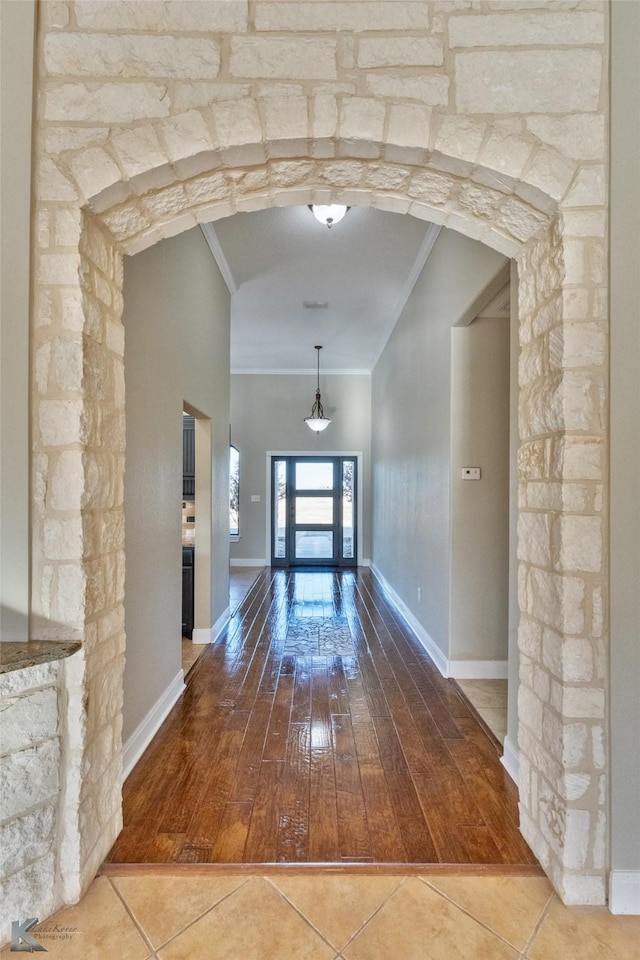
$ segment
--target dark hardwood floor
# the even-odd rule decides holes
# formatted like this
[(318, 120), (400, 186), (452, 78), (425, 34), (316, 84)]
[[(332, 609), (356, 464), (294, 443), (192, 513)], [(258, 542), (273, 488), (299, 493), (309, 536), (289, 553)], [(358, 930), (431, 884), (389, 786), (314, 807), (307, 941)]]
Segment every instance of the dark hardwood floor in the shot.
[(223, 638), (202, 656), (193, 670), (186, 690), (124, 786), (124, 827), (107, 860), (112, 863), (270, 863), (274, 862), (359, 863), (536, 864), (517, 827), (517, 790), (500, 764), (498, 746), (477, 723), (453, 683), (442, 678), (423, 649), (386, 602), (377, 583), (367, 569), (338, 572), (290, 572), (265, 569), (233, 617)]

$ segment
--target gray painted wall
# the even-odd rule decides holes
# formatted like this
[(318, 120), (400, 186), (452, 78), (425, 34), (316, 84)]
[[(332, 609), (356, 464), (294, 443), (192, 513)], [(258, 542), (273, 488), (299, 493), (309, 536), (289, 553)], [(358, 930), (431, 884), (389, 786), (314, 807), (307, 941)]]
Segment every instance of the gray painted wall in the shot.
[[(310, 414), (315, 395), (315, 377), (308, 375), (232, 375), (231, 380), (231, 421), (232, 441), (240, 452), (240, 541), (231, 545), (231, 559), (265, 559), (267, 498), (270, 494), (266, 487), (266, 451), (291, 452), (362, 452), (363, 510), (363, 528), (360, 532), (364, 560), (370, 558), (371, 452), (371, 378), (367, 375), (323, 375), (321, 368), (320, 385), (325, 415), (332, 419), (332, 423), (319, 435), (309, 430), (303, 421)], [(260, 495), (260, 502), (251, 502), (250, 495)]]
[(127, 435), (125, 486), (126, 562), (125, 624), (127, 639), (124, 697), (123, 738), (127, 739), (181, 669), (181, 575), (182, 415), (185, 401), (212, 421), (212, 458), (213, 516), (211, 551), (213, 577), (209, 626), (223, 614), (228, 604), (228, 448), (229, 426), (229, 294), (200, 231), (196, 229), (160, 243), (125, 262), (124, 302)]
[(29, 577), (29, 309), (30, 305), (29, 288), (31, 208), (31, 150), (35, 3), (30, 0), (11, 2), (1, 4), (0, 77), (2, 132), (0, 138), (1, 191), (0, 286), (0, 486), (2, 493), (0, 508), (0, 639), (7, 641), (28, 639)]
[[(510, 330), (509, 319), (480, 317), (468, 326), (453, 329), (451, 335), (451, 546), (450, 643), (449, 660), (508, 660), (509, 518)], [(467, 481), (460, 478), (463, 466), (480, 466), (480, 481)]]
[(611, 732), (612, 760), (612, 867), (620, 871), (640, 871), (640, 752), (637, 745), (640, 726), (640, 502), (638, 487), (640, 472), (640, 290), (638, 276), (640, 261), (640, 165), (640, 3), (615, 3), (611, 5), (612, 35), (611, 75), (612, 85), (611, 213), (611, 297), (610, 304), (611, 326)]
[(377, 412), (373, 440), (373, 562), (444, 654), (449, 656), (450, 487), (450, 452), (451, 328), (505, 263), (503, 255), (447, 229), (443, 229), (373, 374), (373, 405)]

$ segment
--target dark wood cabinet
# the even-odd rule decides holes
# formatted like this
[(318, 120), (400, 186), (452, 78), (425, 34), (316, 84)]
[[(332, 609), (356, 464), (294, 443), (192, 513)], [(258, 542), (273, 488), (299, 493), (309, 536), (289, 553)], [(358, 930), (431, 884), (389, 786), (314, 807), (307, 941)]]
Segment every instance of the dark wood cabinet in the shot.
[(194, 626), (194, 547), (190, 546), (183, 546), (182, 551), (182, 636), (191, 639)]
[(195, 421), (193, 417), (183, 416), (183, 486), (182, 499), (194, 500), (195, 495)]

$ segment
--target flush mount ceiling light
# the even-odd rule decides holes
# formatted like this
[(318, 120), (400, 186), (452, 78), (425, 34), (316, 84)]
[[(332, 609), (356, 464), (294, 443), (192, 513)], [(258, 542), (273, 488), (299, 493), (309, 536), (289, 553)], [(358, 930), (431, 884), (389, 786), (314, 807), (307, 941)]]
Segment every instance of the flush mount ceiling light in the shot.
[(321, 395), (319, 385), (319, 359), (322, 346), (317, 345), (313, 348), (317, 350), (317, 387), (315, 397), (315, 401), (312, 407), (311, 415), (305, 418), (304, 422), (308, 425), (310, 429), (319, 433), (325, 429), (331, 422), (330, 418), (325, 417), (321, 400)]
[(341, 221), (350, 207), (345, 205), (321, 205), (310, 204), (309, 208), (317, 220), (329, 228), (334, 224)]

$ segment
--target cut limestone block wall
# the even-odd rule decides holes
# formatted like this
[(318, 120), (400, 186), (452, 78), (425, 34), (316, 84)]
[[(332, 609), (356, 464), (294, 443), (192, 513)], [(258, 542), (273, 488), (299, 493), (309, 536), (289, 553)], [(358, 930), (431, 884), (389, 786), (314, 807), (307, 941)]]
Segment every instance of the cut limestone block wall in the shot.
[[(84, 654), (82, 650), (67, 659), (40, 664), (0, 675), (0, 929), (5, 940), (13, 921), (50, 914), (61, 902), (79, 899), (83, 881), (77, 868), (80, 854), (89, 868), (95, 871), (101, 862), (91, 855), (96, 836), (103, 829), (118, 830), (121, 819), (119, 804), (104, 773), (114, 753), (112, 743), (85, 749), (86, 729), (78, 707), (95, 693), (84, 689)], [(88, 821), (80, 825), (81, 795), (90, 792), (94, 806)]]
[[(99, 839), (104, 833), (117, 835), (122, 826), (120, 795), (121, 770), (119, 745), (121, 737), (122, 687), (119, 673), (93, 663), (91, 682), (87, 677), (87, 663), (91, 664), (90, 645), (85, 638), (84, 648), (68, 658), (1, 674), (0, 681), (0, 929), (3, 940), (7, 938), (13, 921), (35, 916), (42, 919), (64, 902), (76, 902), (105, 857)], [(93, 709), (86, 708), (93, 700)]]
[(58, 817), (58, 800), (61, 783), (62, 746), (58, 728), (59, 698), (58, 684), (59, 664), (54, 662), (3, 675), (0, 679), (0, 899), (2, 905), (2, 928), (5, 935), (13, 920), (38, 915), (37, 911), (50, 912), (54, 907), (57, 875), (59, 868)]
[(334, 201), (408, 213), (458, 230), (519, 260), (521, 333), (520, 580), (522, 674), (520, 704), (521, 809), (524, 834), (567, 903), (597, 903), (605, 901), (607, 784), (606, 713), (607, 574), (606, 477), (607, 328), (606, 297), (607, 6), (596, 0), (556, 2), (378, 0), (354, 2), (111, 2), (52, 0), (39, 6), (33, 316), (33, 612), (38, 636), (79, 637), (85, 644), (82, 682), (73, 707), (82, 718), (77, 749), (81, 778), (73, 870), (83, 890), (118, 831), (120, 741), (118, 719), (123, 649), (122, 491), (124, 420), (121, 258), (204, 221), (270, 206)]

